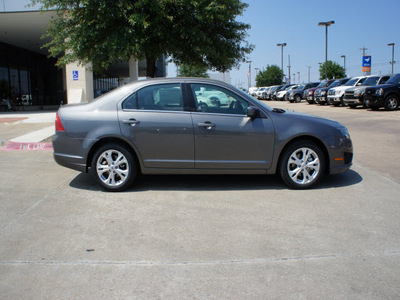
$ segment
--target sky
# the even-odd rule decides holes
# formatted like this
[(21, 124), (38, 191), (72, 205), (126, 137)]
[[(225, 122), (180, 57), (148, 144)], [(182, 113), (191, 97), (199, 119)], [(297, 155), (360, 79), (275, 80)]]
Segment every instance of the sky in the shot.
[[(325, 27), (318, 26), (318, 22), (335, 21), (328, 29), (328, 59), (333, 61), (343, 66), (344, 60), (341, 56), (346, 55), (346, 72), (349, 77), (362, 75), (361, 65), (363, 52), (360, 48), (367, 48), (365, 53), (372, 56), (372, 69), (371, 74), (390, 74), (391, 70), (392, 47), (387, 46), (388, 43), (395, 43), (395, 58), (398, 62), (394, 66), (394, 72), (400, 72), (400, 0), (337, 0), (333, 1), (319, 0), (242, 0), (249, 5), (242, 16), (238, 16), (238, 20), (251, 25), (247, 39), (256, 49), (247, 57), (251, 64), (251, 86), (255, 85), (256, 68), (261, 70), (269, 65), (276, 65), (281, 66), (281, 47), (277, 47), (277, 43), (288, 43), (283, 49), (283, 57), (284, 73), (288, 74), (288, 55), (290, 55), (291, 74), (295, 74), (297, 84), (300, 72), (300, 82), (307, 82), (310, 69), (310, 81), (319, 81), (319, 63), (325, 62)], [(233, 69), (230, 73), (232, 84), (248, 88), (248, 75), (249, 63), (242, 63), (239, 69)], [(0, 11), (10, 11), (33, 10), (24, 6), (31, 1), (25, 0), (0, 0)], [(168, 77), (176, 76), (176, 67), (172, 64), (168, 64)]]

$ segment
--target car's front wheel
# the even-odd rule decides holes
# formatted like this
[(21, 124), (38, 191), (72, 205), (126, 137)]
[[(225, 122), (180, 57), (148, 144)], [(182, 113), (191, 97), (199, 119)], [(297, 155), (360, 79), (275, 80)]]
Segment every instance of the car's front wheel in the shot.
[(385, 110), (391, 111), (392, 110), (396, 110), (398, 108), (399, 104), (399, 100), (395, 95), (391, 95), (387, 97), (386, 98), (384, 102)]
[(290, 187), (296, 189), (304, 189), (312, 187), (322, 179), (325, 171), (325, 159), (322, 150), (314, 143), (310, 141), (299, 141), (290, 145), (283, 153), (279, 168), (280, 174), (284, 182)]
[(137, 164), (133, 156), (127, 148), (117, 143), (110, 143), (100, 147), (95, 153), (92, 160), (91, 169), (92, 172), (95, 177), (98, 184), (108, 191), (122, 191), (128, 188), (132, 184), (136, 177), (138, 172), (137, 168)]
[(301, 101), (301, 96), (299, 95), (295, 95), (295, 101), (296, 103), (300, 103)]

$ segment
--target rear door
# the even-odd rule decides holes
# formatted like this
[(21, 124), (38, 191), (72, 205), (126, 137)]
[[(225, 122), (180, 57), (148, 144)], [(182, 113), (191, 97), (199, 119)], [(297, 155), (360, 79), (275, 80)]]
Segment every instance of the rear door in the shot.
[(156, 84), (144, 87), (127, 97), (122, 103), (119, 112), (119, 119), (121, 131), (124, 136), (131, 140), (138, 150), (141, 158), (145, 167), (150, 168), (194, 168), (194, 140), (192, 119), (189, 111), (185, 111), (185, 104), (182, 91), (182, 87), (180, 83), (175, 83), (171, 84)]

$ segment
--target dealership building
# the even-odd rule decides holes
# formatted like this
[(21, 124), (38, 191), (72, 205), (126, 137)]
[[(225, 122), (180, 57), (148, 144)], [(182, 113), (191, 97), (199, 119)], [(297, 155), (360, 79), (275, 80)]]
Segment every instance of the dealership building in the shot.
[[(48, 57), (48, 50), (41, 47), (47, 42), (41, 38), (47, 25), (52, 19), (57, 17), (56, 11), (41, 12), (37, 11), (30, 11), (26, 12), (6, 12), (0, 13), (0, 98), (21, 99), (25, 107), (43, 108), (57, 106), (61, 103), (74, 103), (92, 100), (98, 94), (145, 76), (146, 72), (146, 62), (137, 60), (132, 57), (129, 61), (117, 64), (108, 69), (106, 73), (100, 76), (90, 70), (90, 66), (83, 66), (75, 64), (69, 64), (61, 69), (55, 66), (56, 59)], [(158, 60), (156, 65), (157, 69), (156, 77), (166, 77), (166, 68), (165, 57)]]

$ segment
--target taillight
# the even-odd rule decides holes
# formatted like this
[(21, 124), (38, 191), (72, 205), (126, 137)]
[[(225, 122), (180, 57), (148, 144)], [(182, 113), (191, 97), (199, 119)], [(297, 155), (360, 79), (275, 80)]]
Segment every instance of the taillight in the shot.
[(57, 131), (65, 131), (64, 127), (63, 126), (59, 117), (58, 113), (56, 113), (55, 129)]

